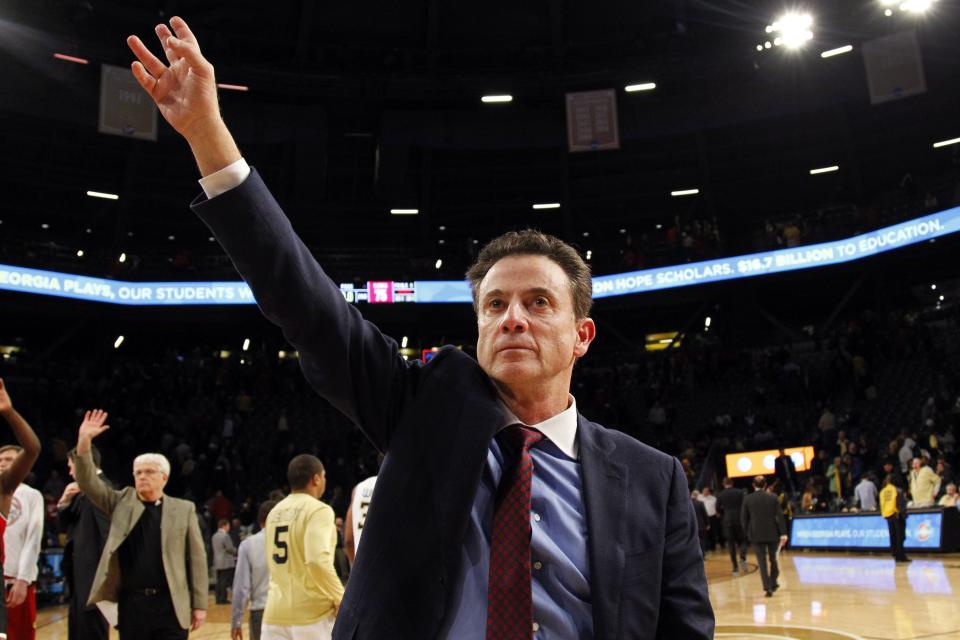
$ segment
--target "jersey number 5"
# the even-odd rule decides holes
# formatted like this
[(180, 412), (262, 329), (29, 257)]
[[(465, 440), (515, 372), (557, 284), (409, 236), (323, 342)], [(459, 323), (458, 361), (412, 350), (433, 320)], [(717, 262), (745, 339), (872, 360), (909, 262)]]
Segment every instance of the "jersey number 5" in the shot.
[(289, 526), (285, 525), (283, 526), (279, 526), (275, 529), (274, 544), (276, 550), (272, 556), (273, 560), (278, 564), (283, 564), (287, 562), (288, 556), (288, 545), (286, 541), (280, 538), (289, 531)]

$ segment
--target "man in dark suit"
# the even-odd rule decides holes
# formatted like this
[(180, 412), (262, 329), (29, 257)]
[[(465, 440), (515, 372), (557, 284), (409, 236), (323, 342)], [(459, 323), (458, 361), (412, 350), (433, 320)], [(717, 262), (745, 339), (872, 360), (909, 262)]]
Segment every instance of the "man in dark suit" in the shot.
[[(76, 482), (76, 471), (72, 460), (68, 459), (69, 474), (74, 480), (65, 489), (57, 505), (59, 527), (67, 539), (64, 551), (63, 569), (70, 596), (68, 614), (68, 640), (107, 640), (109, 624), (96, 606), (87, 604), (97, 567), (110, 528), (110, 519), (104, 512), (96, 508), (80, 490)], [(91, 452), (96, 474), (108, 487), (112, 487), (100, 469), (100, 452), (93, 446)]]
[(365, 321), (318, 265), (260, 179), (246, 164), (219, 115), (213, 70), (184, 21), (175, 18), (156, 29), (170, 66), (158, 60), (136, 36), (127, 40), (136, 57), (133, 73), (166, 118), (189, 142), (200, 168), (205, 195), (192, 206), (211, 229), (253, 291), (261, 310), (299, 351), (301, 368), (313, 388), (355, 423), (385, 456), (373, 498), (378, 505), (365, 522), (363, 540), (332, 635), (337, 639), (528, 639), (541, 629), (550, 637), (711, 639), (714, 628), (693, 510), (680, 462), (617, 431), (608, 430), (579, 415), (569, 389), (574, 363), (586, 353), (597, 329), (589, 316), (592, 294), (589, 268), (573, 248), (557, 239), (532, 231), (507, 234), (487, 244), (469, 273), (477, 316), (477, 361), (455, 348), (442, 348), (428, 364), (403, 360), (396, 342)]
[[(745, 494), (743, 490), (734, 487), (733, 480), (725, 477), (723, 484), (724, 488), (717, 496), (718, 510), (721, 514), (722, 530), (727, 546), (733, 567), (733, 575), (738, 576), (745, 567), (743, 566), (746, 560), (746, 540), (741, 523), (741, 510)], [(738, 566), (738, 553), (740, 562)]]
[(784, 517), (776, 496), (766, 491), (766, 479), (762, 476), (756, 476), (753, 481), (754, 492), (744, 498), (741, 513), (741, 524), (748, 540), (754, 548), (766, 597), (771, 597), (779, 586), (778, 581), (779, 572), (777, 553), (788, 538)]

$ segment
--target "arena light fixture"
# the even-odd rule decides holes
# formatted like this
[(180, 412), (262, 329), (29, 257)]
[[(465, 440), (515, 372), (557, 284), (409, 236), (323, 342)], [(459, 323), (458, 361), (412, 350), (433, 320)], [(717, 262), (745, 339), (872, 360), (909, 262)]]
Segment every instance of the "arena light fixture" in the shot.
[(121, 346), (125, 339), (123, 335), (119, 335), (116, 339), (113, 345), (115, 349), (117, 349)]
[(127, 259), (127, 256), (125, 252), (122, 252), (117, 260), (121, 263), (125, 263)]
[(250, 344), (250, 340), (249, 338), (245, 338), (243, 342), (242, 349), (245, 352), (249, 350)]
[(401, 348), (406, 348), (408, 347), (408, 343), (409, 341), (408, 336), (403, 336), (401, 342)]
[(705, 327), (708, 328), (711, 326), (712, 322), (712, 318), (709, 316), (708, 315), (705, 319)]
[(905, 0), (899, 3), (899, 10), (907, 13), (922, 14), (928, 11), (932, 6), (936, 0)]
[(419, 209), (412, 208), (408, 209), (399, 208), (395, 208), (390, 210), (391, 215), (415, 215), (419, 214)]
[(692, 188), (688, 189), (677, 190), (671, 191), (671, 197), (677, 197), (695, 195), (699, 194), (699, 188)]
[(249, 87), (245, 85), (234, 84), (224, 83), (217, 83), (217, 87), (224, 90), (230, 90), (234, 91), (245, 92), (249, 91)]
[(47, 223), (43, 223), (42, 222), (41, 227), (44, 230), (48, 230), (50, 227), (51, 226)]
[(930, 290), (935, 290), (937, 289), (937, 285), (935, 284), (931, 284), (930, 288), (932, 289)]
[(435, 264), (435, 269), (439, 270), (442, 266), (443, 261), (441, 260), (443, 259), (437, 259), (436, 263)]
[(78, 258), (79, 257), (83, 257), (85, 254), (83, 250), (81, 249), (79, 249), (76, 254)]
[(650, 91), (656, 89), (656, 83), (652, 82), (643, 83), (628, 85), (623, 89), (627, 92), (635, 92)]
[(766, 32), (775, 35), (774, 46), (783, 46), (788, 49), (798, 49), (805, 45), (814, 35), (812, 29), (814, 21), (812, 15), (808, 13), (788, 12), (766, 28)]
[(960, 137), (956, 138), (945, 140), (933, 143), (933, 148), (939, 148), (951, 145), (960, 143)]
[(585, 259), (589, 261), (590, 260), (592, 259), (592, 250), (587, 250), (586, 252)]
[(505, 103), (509, 103), (513, 101), (513, 96), (508, 94), (501, 94), (497, 95), (486, 95), (482, 96), (481, 101), (486, 104)]
[(810, 175), (816, 175), (826, 173), (835, 172), (839, 170), (839, 166), (835, 165), (831, 166), (812, 169), (809, 171)]
[(820, 54), (822, 58), (828, 58), (847, 53), (851, 52), (853, 49), (852, 45), (847, 45), (825, 51)]
[(74, 63), (86, 65), (89, 64), (89, 60), (82, 58), (61, 53), (54, 53), (53, 56), (56, 59)]
[(120, 195), (109, 193), (89, 190), (85, 192), (87, 196), (92, 197), (111, 200), (118, 200)]
[(557, 209), (561, 207), (560, 203), (555, 202), (553, 203), (536, 203), (532, 205), (533, 210), (538, 210)]

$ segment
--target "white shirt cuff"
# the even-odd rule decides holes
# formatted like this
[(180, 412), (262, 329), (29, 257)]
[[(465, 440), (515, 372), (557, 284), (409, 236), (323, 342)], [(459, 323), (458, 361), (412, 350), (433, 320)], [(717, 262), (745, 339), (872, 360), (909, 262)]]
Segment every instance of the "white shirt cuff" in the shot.
[(212, 199), (242, 184), (250, 174), (251, 170), (244, 158), (240, 159), (221, 169), (199, 180), (200, 185), (208, 199)]

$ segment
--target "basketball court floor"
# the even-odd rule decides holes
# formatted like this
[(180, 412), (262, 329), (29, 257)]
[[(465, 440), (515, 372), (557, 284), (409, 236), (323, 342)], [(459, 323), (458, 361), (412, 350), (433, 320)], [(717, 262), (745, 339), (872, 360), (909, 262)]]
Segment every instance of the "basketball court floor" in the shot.
[[(706, 565), (711, 599), (717, 615), (717, 638), (732, 640), (780, 640), (784, 639), (835, 640), (960, 640), (960, 555), (916, 556), (911, 564), (897, 564), (887, 556), (810, 553), (784, 551), (781, 556), (780, 588), (772, 598), (765, 598), (754, 564), (746, 575), (732, 576), (728, 558), (721, 552), (708, 554)], [(67, 640), (66, 606), (43, 608), (38, 617), (38, 640)], [(190, 635), (192, 639), (229, 639), (230, 605), (214, 605), (211, 600), (207, 623), (197, 632)]]

